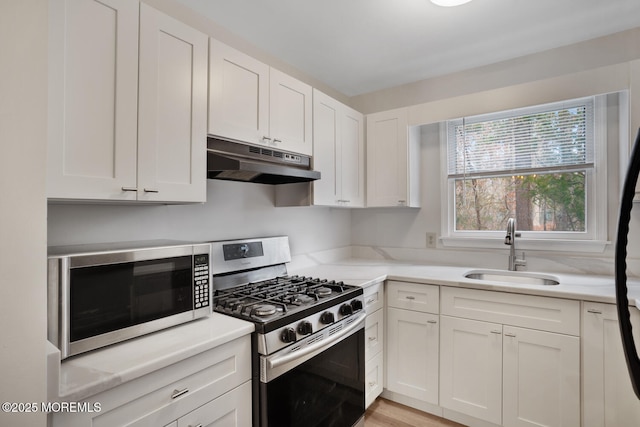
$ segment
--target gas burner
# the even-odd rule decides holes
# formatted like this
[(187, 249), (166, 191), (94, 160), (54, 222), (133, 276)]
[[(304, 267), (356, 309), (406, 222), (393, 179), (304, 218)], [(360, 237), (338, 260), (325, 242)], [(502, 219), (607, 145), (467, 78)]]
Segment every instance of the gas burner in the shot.
[(332, 291), (330, 288), (322, 286), (323, 287), (319, 287), (314, 290), (314, 293), (320, 297), (326, 297), (331, 295)]
[(273, 305), (267, 304), (263, 304), (257, 306), (252, 310), (255, 315), (260, 317), (269, 316), (275, 314), (277, 310), (275, 306)]
[(315, 301), (315, 298), (309, 295), (305, 294), (297, 294), (290, 297), (290, 303), (295, 304), (307, 304), (312, 302)]

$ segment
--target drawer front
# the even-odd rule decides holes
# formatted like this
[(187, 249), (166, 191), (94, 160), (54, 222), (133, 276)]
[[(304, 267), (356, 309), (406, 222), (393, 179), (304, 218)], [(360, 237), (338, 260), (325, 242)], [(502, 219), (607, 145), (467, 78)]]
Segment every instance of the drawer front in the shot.
[(580, 302), (578, 301), (554, 298), (470, 289), (456, 288), (443, 286), (441, 290), (441, 313), (447, 315), (529, 328), (578, 336), (580, 332)]
[[(93, 427), (108, 427), (117, 425), (148, 426), (164, 425), (169, 422), (216, 398), (250, 379), (251, 362), (250, 357), (251, 352), (250, 337), (247, 336), (202, 353), (136, 380), (115, 388), (103, 394), (117, 394), (125, 401), (115, 408), (110, 405), (103, 407), (103, 412), (93, 420)], [(102, 401), (101, 394), (91, 400)], [(113, 400), (111, 396), (105, 396), (105, 401)], [(157, 385), (166, 378), (162, 387)], [(190, 372), (185, 376), (181, 376), (186, 372)]]
[(178, 427), (201, 426), (218, 427), (251, 427), (252, 421), (251, 386), (251, 382), (247, 382), (242, 385), (193, 411), (185, 416), (178, 419)]
[(439, 286), (395, 281), (389, 281), (387, 284), (387, 302), (389, 307), (393, 307), (415, 311), (439, 314)]
[(369, 359), (378, 353), (382, 351), (384, 340), (384, 310), (379, 310), (371, 314), (367, 315), (365, 322), (365, 360)]
[(365, 368), (366, 369), (365, 380), (365, 408), (369, 406), (382, 393), (384, 384), (383, 383), (383, 370), (384, 364), (383, 353), (381, 352), (371, 359), (367, 360)]
[(370, 314), (379, 309), (383, 308), (384, 302), (384, 283), (380, 281), (380, 283), (370, 286), (364, 289), (364, 294), (365, 308), (367, 313)]

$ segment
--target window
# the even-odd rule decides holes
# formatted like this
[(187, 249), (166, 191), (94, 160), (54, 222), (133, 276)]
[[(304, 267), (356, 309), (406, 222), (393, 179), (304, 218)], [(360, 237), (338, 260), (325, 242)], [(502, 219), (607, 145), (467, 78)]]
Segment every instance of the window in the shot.
[(606, 122), (602, 97), (590, 97), (570, 101), (451, 120), (446, 123), (446, 159), (447, 167), (446, 184), (448, 199), (446, 210), (449, 225), (442, 235), (452, 238), (489, 239), (503, 238), (508, 218), (515, 218), (523, 239), (562, 240), (606, 240), (606, 203), (598, 203), (606, 189), (606, 146)]

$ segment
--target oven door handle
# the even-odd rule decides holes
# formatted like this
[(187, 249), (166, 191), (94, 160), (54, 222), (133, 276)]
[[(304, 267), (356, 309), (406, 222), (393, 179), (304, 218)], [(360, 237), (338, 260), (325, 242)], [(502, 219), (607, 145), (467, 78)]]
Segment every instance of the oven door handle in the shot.
[(363, 327), (366, 316), (366, 313), (363, 311), (353, 316), (353, 320), (350, 324), (328, 338), (320, 340), (301, 349), (276, 357), (272, 359), (270, 358), (266, 360), (267, 369), (274, 369), (295, 360), (306, 360), (306, 356), (313, 354), (314, 355), (321, 352), (350, 335), (355, 331)]

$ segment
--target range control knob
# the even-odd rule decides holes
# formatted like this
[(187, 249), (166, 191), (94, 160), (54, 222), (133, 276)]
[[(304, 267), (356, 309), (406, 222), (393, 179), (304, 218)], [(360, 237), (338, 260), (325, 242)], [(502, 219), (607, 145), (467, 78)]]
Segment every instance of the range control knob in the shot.
[(333, 313), (327, 311), (327, 312), (322, 313), (320, 320), (321, 323), (327, 325), (335, 322), (335, 317)]
[(357, 311), (362, 310), (363, 308), (363, 303), (361, 300), (355, 299), (350, 303), (354, 312)]
[(312, 324), (308, 321), (304, 321), (299, 324), (297, 328), (297, 332), (302, 335), (307, 335), (312, 333), (313, 329)]
[(340, 307), (339, 311), (341, 315), (346, 316), (353, 314), (353, 309), (351, 305), (349, 304), (344, 304)]
[(291, 343), (296, 341), (296, 333), (294, 329), (290, 327), (288, 327), (283, 330), (281, 334), (281, 341), (285, 343)]

